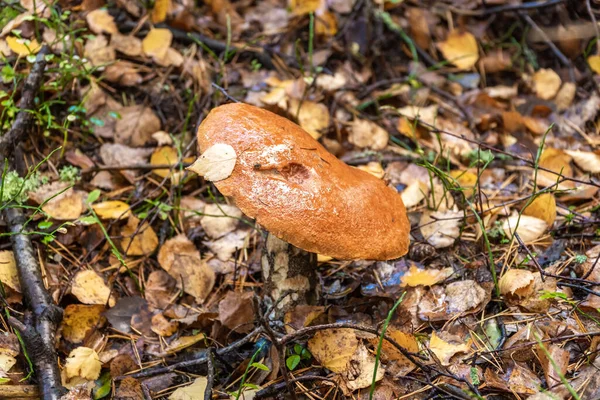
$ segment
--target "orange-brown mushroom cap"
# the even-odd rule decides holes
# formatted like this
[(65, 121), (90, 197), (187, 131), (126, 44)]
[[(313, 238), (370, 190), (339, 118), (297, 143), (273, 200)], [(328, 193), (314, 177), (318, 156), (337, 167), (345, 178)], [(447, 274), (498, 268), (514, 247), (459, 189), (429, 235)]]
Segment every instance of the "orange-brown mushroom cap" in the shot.
[(384, 260), (396, 258), (406, 254), (409, 242), (410, 225), (400, 195), (381, 180), (361, 170), (347, 165), (331, 154), (298, 125), (271, 112), (249, 105), (237, 103), (220, 106), (212, 110), (200, 125), (197, 133), (199, 153), (220, 142), (232, 146), (238, 156), (231, 176), (214, 183), (222, 194), (231, 198), (244, 213), (277, 237), (301, 249), (342, 259), (363, 259)]

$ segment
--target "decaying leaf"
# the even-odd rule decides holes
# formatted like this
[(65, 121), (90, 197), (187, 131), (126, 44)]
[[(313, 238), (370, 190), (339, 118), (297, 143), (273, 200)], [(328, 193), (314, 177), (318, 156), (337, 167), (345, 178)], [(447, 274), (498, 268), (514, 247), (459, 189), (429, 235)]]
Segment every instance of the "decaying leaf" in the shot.
[(404, 204), (406, 208), (410, 208), (418, 205), (429, 193), (429, 186), (428, 186), (419, 180), (416, 180), (410, 184), (402, 191), (401, 196)]
[(219, 238), (212, 241), (203, 242), (217, 257), (220, 261), (228, 261), (233, 256), (236, 251), (244, 249), (246, 246), (246, 240), (249, 234), (249, 232), (240, 229), (229, 233)]
[(389, 139), (389, 135), (387, 131), (375, 123), (367, 120), (356, 120), (351, 124), (348, 140), (351, 143), (362, 148), (370, 148), (374, 150), (381, 150), (386, 147)]
[(378, 365), (377, 373), (374, 378), (374, 373), (373, 373), (376, 362), (375, 356), (369, 352), (367, 348), (361, 343), (359, 345), (350, 361), (350, 365), (342, 374), (345, 384), (350, 391), (354, 391), (358, 389), (369, 387), (374, 379), (377, 382), (384, 378), (385, 369), (382, 365)]
[(444, 56), (445, 59), (460, 69), (467, 70), (473, 67), (477, 62), (479, 58), (478, 44), (474, 36), (468, 32), (461, 32), (454, 30), (449, 33), (445, 41), (438, 43), (438, 47)]
[(576, 165), (580, 167), (584, 171), (592, 173), (600, 173), (600, 156), (597, 152), (577, 151), (568, 151), (564, 151), (572, 158)]
[(0, 251), (0, 282), (4, 285), (6, 285), (12, 289), (20, 293), (21, 289), (20, 283), (18, 278), (18, 274), (16, 266), (16, 263), (13, 252), (9, 250)]
[(131, 35), (122, 35), (118, 33), (114, 33), (111, 37), (111, 46), (117, 51), (124, 54), (132, 57), (136, 57), (141, 55), (143, 50), (142, 47), (142, 41), (136, 37)]
[(107, 201), (95, 204), (92, 205), (92, 208), (99, 218), (104, 219), (121, 219), (130, 217), (132, 214), (129, 206), (126, 202), (115, 200)]
[(436, 333), (436, 331), (433, 331), (430, 339), (429, 348), (440, 361), (442, 365), (447, 366), (451, 364), (451, 358), (460, 353), (468, 353), (471, 349), (470, 341), (465, 342), (451, 335), (444, 335), (447, 340), (445, 340)]
[(197, 377), (192, 384), (178, 388), (169, 396), (169, 400), (182, 400), (199, 399), (204, 398), (204, 395), (208, 381), (206, 377)]
[(240, 209), (234, 206), (226, 204), (207, 204), (204, 209), (204, 215), (201, 220), (202, 227), (209, 237), (215, 239), (219, 238), (235, 230), (242, 215), (242, 213)]
[(556, 201), (553, 193), (543, 193), (542, 195), (536, 196), (532, 202), (523, 209), (523, 215), (534, 217), (539, 219), (545, 221), (548, 227), (552, 226), (556, 218)]
[(547, 100), (554, 98), (558, 92), (562, 83), (561, 79), (555, 71), (551, 69), (539, 69), (533, 76), (533, 89), (537, 96), (542, 99)]
[(195, 297), (198, 302), (202, 302), (210, 293), (215, 283), (215, 273), (200, 256), (199, 252), (191, 241), (184, 235), (179, 235), (166, 241), (159, 251), (158, 256), (159, 265), (176, 280), (178, 287), (183, 289), (187, 293)]
[(147, 222), (143, 222), (140, 226), (140, 220), (133, 215), (129, 217), (127, 224), (123, 228), (121, 233), (122, 233), (123, 238), (121, 242), (121, 246), (125, 251), (126, 255), (131, 256), (147, 256), (154, 252), (158, 245), (158, 238), (152, 227)]
[(81, 270), (73, 277), (71, 289), (71, 293), (81, 302), (85, 304), (93, 304), (102, 305), (107, 304), (112, 307), (115, 303), (114, 299), (111, 295), (111, 291), (102, 278), (95, 271), (89, 270)]
[(448, 284), (445, 289), (446, 296), (445, 301), (447, 305), (446, 311), (449, 315), (476, 311), (486, 299), (487, 294), (484, 288), (475, 281), (473, 280), (463, 280)]
[(86, 20), (91, 31), (97, 34), (107, 33), (112, 34), (118, 33), (118, 29), (115, 23), (114, 18), (110, 15), (106, 9), (98, 9), (90, 12), (86, 16)]
[(532, 216), (515, 214), (505, 220), (502, 227), (506, 236), (510, 238), (515, 233), (517, 233), (524, 243), (532, 242), (539, 238), (547, 230), (548, 226), (547, 222), (541, 219)]
[(151, 135), (160, 130), (161, 126), (160, 120), (153, 110), (142, 105), (136, 105), (122, 108), (119, 111), (121, 117), (115, 124), (114, 138), (116, 143), (136, 147), (144, 146), (153, 140)]
[(500, 278), (499, 285), (500, 293), (504, 295), (512, 295), (520, 297), (527, 297), (533, 289), (534, 277), (533, 273), (527, 270), (519, 269), (510, 269)]
[[(394, 374), (405, 375), (414, 369), (415, 365), (407, 358), (393, 345), (389, 341), (385, 340), (382, 342), (381, 353), (382, 359), (385, 361), (391, 361), (393, 365)], [(414, 335), (389, 326), (386, 332), (386, 336), (393, 340), (409, 352), (416, 353), (419, 351), (419, 345)], [(374, 346), (378, 346), (379, 338), (374, 338), (369, 340)], [(391, 368), (389, 364), (387, 370)]]
[[(435, 125), (438, 113), (438, 105), (432, 105), (425, 107), (411, 106), (407, 106), (397, 109), (397, 112), (401, 115), (411, 120), (418, 120), (423, 122), (428, 125)], [(407, 132), (411, 132), (408, 136), (410, 137), (414, 136), (412, 127), (411, 126)]]
[(65, 363), (65, 369), (67, 378), (79, 377), (90, 380), (98, 379), (101, 371), (101, 363), (98, 354), (93, 349), (85, 347), (76, 347), (69, 355)]
[(61, 328), (62, 337), (69, 342), (77, 344), (82, 342), (92, 330), (98, 329), (104, 319), (102, 313), (106, 308), (102, 305), (92, 305), (70, 304), (65, 308)]
[(254, 327), (254, 319), (255, 319), (253, 303), (252, 304), (253, 293), (251, 292), (238, 293), (231, 290), (219, 303), (218, 309), (219, 311), (219, 319), (224, 326), (239, 333), (249, 333)]
[(425, 211), (422, 215), (419, 224), (421, 232), (426, 241), (436, 248), (443, 248), (451, 246), (458, 237), (460, 233), (459, 224), (464, 213), (449, 210), (447, 211), (439, 211), (435, 212), (429, 211)]
[(155, 333), (160, 336), (166, 337), (171, 336), (177, 332), (179, 325), (178, 321), (168, 320), (166, 319), (163, 313), (159, 313), (152, 316), (151, 325), (151, 330)]
[(19, 340), (15, 334), (11, 332), (3, 332), (0, 336), (0, 377), (6, 378), (7, 374), (10, 370), (17, 362), (16, 358), (20, 352), (20, 347)]
[(353, 330), (351, 329), (328, 329), (316, 332), (314, 336), (308, 342), (308, 349), (318, 362), (323, 366), (336, 373), (344, 373), (347, 369), (347, 365), (353, 357), (359, 345), (359, 343)]
[(373, 161), (368, 163), (369, 164), (357, 166), (357, 168), (369, 173), (379, 179), (383, 179), (385, 172), (380, 162)]
[(42, 210), (52, 218), (58, 220), (73, 220), (78, 218), (82, 213), (84, 208), (83, 203), (83, 196), (82, 192), (73, 189), (68, 182), (58, 181), (40, 186), (35, 192), (29, 192), (29, 198), (42, 206)]
[(420, 285), (427, 286), (432, 286), (443, 281), (451, 276), (454, 271), (452, 267), (449, 267), (441, 269), (427, 268), (429, 269), (421, 269), (413, 265), (410, 267), (409, 271), (404, 274), (401, 279), (401, 286), (415, 287)]
[(209, 181), (218, 181), (223, 180), (229, 177), (233, 171), (236, 163), (237, 156), (234, 149), (229, 144), (217, 143), (206, 150), (188, 169), (203, 177)]

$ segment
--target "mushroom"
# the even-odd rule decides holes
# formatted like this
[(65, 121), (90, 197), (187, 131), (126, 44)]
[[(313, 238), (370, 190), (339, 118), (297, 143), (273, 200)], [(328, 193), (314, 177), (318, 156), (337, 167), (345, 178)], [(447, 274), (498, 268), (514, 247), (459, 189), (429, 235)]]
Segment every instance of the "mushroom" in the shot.
[[(198, 128), (197, 138), (200, 157), (189, 169), (207, 178), (212, 175), (214, 184), (223, 195), (231, 198), (247, 217), (253, 218), (268, 232), (262, 257), (262, 267), (267, 293), (281, 308), (292, 301), (296, 304), (307, 301), (314, 294), (317, 253), (344, 260), (358, 259), (387, 260), (403, 256), (408, 250), (410, 226), (401, 196), (383, 181), (362, 170), (347, 165), (328, 152), (324, 147), (300, 127), (287, 119), (257, 107), (239, 103), (221, 105), (211, 111)], [(291, 291), (291, 299), (281, 302), (279, 297)], [(221, 153), (214, 157), (216, 149)]]

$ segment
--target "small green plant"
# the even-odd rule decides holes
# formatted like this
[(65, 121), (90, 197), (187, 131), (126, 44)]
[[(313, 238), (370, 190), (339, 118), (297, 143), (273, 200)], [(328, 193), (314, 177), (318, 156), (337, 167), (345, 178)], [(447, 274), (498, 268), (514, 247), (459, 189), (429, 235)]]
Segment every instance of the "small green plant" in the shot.
[(296, 369), (302, 360), (310, 360), (312, 356), (308, 350), (308, 349), (296, 343), (293, 348), (288, 350), (290, 353), (286, 360), (286, 365), (289, 370), (293, 370)]
[(474, 149), (467, 154), (467, 157), (470, 163), (470, 165), (475, 166), (479, 164), (483, 164), (482, 165), (491, 163), (495, 157), (493, 153), (489, 150)]
[(59, 171), (59, 175), (60, 181), (65, 182), (67, 182), (73, 185), (79, 181), (81, 179), (80, 172), (79, 168), (78, 168), (74, 166), (65, 166)]
[(252, 71), (256, 72), (260, 70), (262, 68), (262, 64), (256, 59), (254, 59), (251, 61), (251, 65)]
[(0, 203), (5, 204), (11, 201), (14, 201), (18, 203), (23, 203), (27, 201), (29, 192), (35, 190), (46, 180), (41, 178), (38, 173), (34, 173), (25, 178), (20, 177), (16, 171), (8, 171), (2, 179), (2, 183), (0, 191)]
[(577, 264), (581, 264), (585, 263), (588, 259), (588, 258), (586, 255), (582, 254), (578, 254), (574, 256), (574, 260)]

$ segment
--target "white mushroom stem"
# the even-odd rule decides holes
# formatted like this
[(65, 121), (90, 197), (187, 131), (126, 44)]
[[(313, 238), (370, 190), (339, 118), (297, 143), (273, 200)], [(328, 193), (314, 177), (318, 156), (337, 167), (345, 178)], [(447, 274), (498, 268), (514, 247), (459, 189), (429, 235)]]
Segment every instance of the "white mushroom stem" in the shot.
[(316, 276), (317, 254), (307, 252), (292, 245), (268, 233), (265, 242), (262, 258), (262, 268), (265, 285), (265, 292), (276, 305), (275, 314), (280, 314), (286, 311), (292, 306), (300, 304), (308, 304), (316, 302), (318, 295), (317, 288), (318, 288)]

